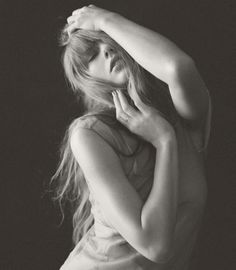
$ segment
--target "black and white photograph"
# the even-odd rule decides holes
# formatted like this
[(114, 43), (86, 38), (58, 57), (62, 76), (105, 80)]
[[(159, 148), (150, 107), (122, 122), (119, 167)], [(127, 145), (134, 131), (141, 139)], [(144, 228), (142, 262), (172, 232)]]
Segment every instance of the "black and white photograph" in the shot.
[(235, 75), (233, 71), (235, 64), (235, 30), (233, 12), (233, 1), (207, 0), (145, 0), (99, 0), (95, 1), (79, 0), (28, 0), (12, 1), (0, 0), (1, 35), (0, 64), (0, 125), (1, 129), (0, 210), (0, 270), (231, 270), (236, 269), (235, 258), (235, 220), (233, 207), (236, 173), (236, 110)]

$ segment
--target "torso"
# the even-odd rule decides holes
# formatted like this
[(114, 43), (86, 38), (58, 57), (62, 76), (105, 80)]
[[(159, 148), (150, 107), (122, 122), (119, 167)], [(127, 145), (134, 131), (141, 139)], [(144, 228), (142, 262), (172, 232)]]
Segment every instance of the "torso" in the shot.
[[(99, 204), (95, 199), (95, 194), (91, 197), (93, 208), (93, 214), (96, 221), (96, 226), (92, 227), (92, 231), (86, 236), (84, 244), (82, 242), (77, 245), (70, 255), (61, 269), (65, 270), (81, 268), (82, 269), (110, 269), (108, 270), (121, 269), (170, 270), (187, 270), (188, 264), (197, 234), (198, 228), (195, 228), (182, 247), (177, 249), (170, 262), (166, 264), (157, 264), (150, 261), (141, 255), (122, 238), (109, 222), (109, 217), (105, 216)], [(199, 138), (195, 141), (196, 137), (191, 135), (190, 132), (179, 123), (176, 127), (176, 135), (178, 144), (179, 160), (179, 205), (190, 200), (203, 203), (206, 199), (207, 190), (206, 186), (204, 164), (204, 153), (198, 151), (198, 146)], [(147, 143), (140, 152), (134, 157), (130, 157), (121, 156), (121, 163), (131, 184), (134, 186), (139, 193), (141, 198), (145, 201), (151, 189), (153, 178), (152, 174), (155, 163), (155, 150), (151, 151)], [(127, 153), (132, 153), (137, 146), (137, 137), (123, 130), (114, 130), (110, 134), (110, 129), (98, 122), (98, 127), (105, 129), (107, 138), (112, 136), (121, 149)], [(135, 172), (134, 161), (136, 162), (138, 175)], [(94, 268), (90, 268), (93, 264)]]
[[(204, 203), (206, 199), (207, 193), (207, 189), (205, 177), (205, 164), (204, 166), (205, 155), (204, 151), (200, 151), (198, 145), (201, 138), (194, 136), (179, 122), (176, 127), (176, 135), (178, 143), (179, 163), (179, 179), (180, 183), (179, 188), (179, 204), (183, 203), (190, 200), (194, 200), (198, 202)], [(137, 145), (137, 140), (133, 137), (122, 131), (122, 136), (125, 140), (131, 147), (133, 151)], [(127, 158), (126, 166), (128, 167), (132, 165), (131, 162), (129, 165), (129, 161)]]

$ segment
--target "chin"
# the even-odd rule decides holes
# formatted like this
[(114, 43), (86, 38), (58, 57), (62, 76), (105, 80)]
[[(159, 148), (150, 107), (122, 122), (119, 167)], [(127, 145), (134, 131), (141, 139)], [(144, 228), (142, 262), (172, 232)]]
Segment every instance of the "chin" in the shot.
[(128, 80), (126, 79), (124, 80), (122, 80), (115, 82), (115, 87), (120, 88), (125, 88), (126, 89), (128, 84)]
[(128, 81), (128, 79), (127, 74), (125, 70), (123, 70), (120, 72), (121, 73), (117, 75), (117, 79), (116, 83), (122, 85), (122, 86), (127, 85)]
[(122, 82), (124, 83), (119, 82), (121, 83), (113, 82), (112, 83), (113, 87), (121, 90), (125, 90), (123, 91), (127, 90), (127, 82)]

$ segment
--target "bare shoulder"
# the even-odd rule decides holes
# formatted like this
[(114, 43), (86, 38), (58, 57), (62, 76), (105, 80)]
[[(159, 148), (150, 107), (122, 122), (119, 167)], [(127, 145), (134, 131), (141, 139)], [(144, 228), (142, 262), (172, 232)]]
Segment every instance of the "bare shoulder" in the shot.
[(71, 124), (70, 127), (70, 132), (73, 133), (79, 128), (90, 129), (92, 129), (95, 124), (95, 123), (99, 121), (97, 117), (89, 114), (85, 114), (87, 115), (84, 115), (75, 119), (74, 120)]
[(95, 155), (97, 151), (101, 152), (101, 148), (105, 149), (104, 150), (108, 148), (109, 146), (103, 138), (92, 128), (95, 124), (97, 121), (97, 119), (91, 118), (88, 119), (77, 119), (73, 127), (72, 128), (70, 136), (70, 144), (73, 152), (76, 158), (78, 158), (78, 156), (85, 157), (92, 153)]
[(120, 161), (119, 157), (115, 151), (110, 138), (109, 127), (105, 124), (95, 117), (84, 117), (76, 120), (74, 124), (71, 129), (70, 139), (70, 143), (72, 151), (75, 157), (88, 179), (98, 179), (100, 175), (102, 181), (106, 179), (105, 174), (113, 174), (118, 168), (120, 172)]

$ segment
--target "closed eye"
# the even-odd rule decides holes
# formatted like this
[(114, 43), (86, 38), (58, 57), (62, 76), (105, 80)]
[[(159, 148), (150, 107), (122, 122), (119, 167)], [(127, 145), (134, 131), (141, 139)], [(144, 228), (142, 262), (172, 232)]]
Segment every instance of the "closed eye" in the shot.
[(98, 53), (94, 53), (89, 59), (88, 61), (91, 62), (92, 61), (96, 58), (97, 54)]
[(97, 56), (99, 54), (100, 50), (99, 44), (95, 43), (89, 48), (88, 53), (88, 63), (92, 62)]

